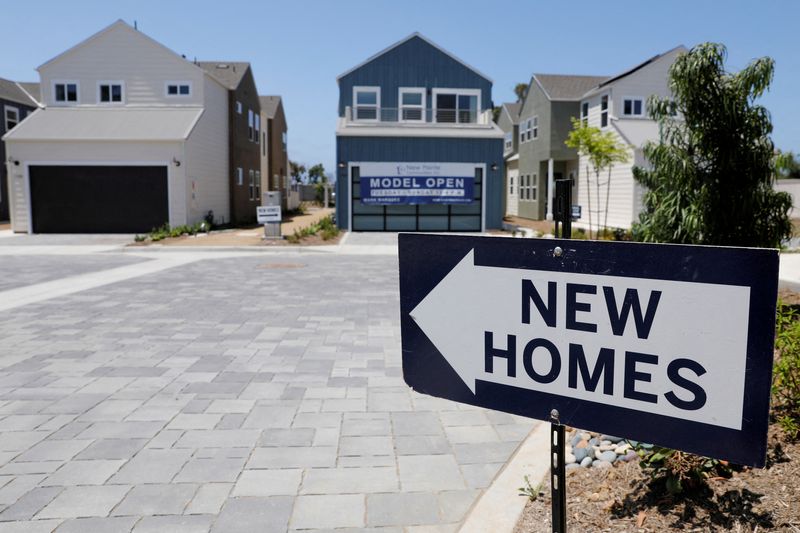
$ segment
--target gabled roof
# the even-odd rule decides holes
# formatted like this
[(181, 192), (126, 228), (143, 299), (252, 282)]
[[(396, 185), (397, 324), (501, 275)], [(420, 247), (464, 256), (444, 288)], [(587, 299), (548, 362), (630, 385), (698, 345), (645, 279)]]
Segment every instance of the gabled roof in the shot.
[(665, 52), (656, 55), (629, 69), (617, 75), (607, 79), (598, 85), (597, 88), (601, 88), (630, 75), (647, 66), (667, 55), (679, 50), (684, 51), (689, 50), (683, 45), (679, 45)]
[(38, 109), (2, 138), (6, 140), (15, 141), (182, 141), (188, 137), (203, 112), (202, 107), (117, 108), (73, 107), (50, 107)]
[(342, 78), (376, 59), (381, 56), (407, 42), (414, 38), (419, 38), (428, 44), (474, 72), (493, 84), (493, 80), (481, 72), (422, 35), (418, 32), (415, 32), (405, 38), (400, 40), (370, 57), (337, 77), (337, 82)]
[(558, 74), (533, 74), (532, 79), (538, 84), (549, 100), (554, 101), (578, 101), (588, 91), (594, 88), (608, 78), (607, 76), (562, 75)]
[(503, 112), (507, 114), (512, 124), (516, 125), (519, 121), (519, 113), (522, 107), (522, 102), (515, 102), (513, 103), (503, 103), (502, 106)]
[(274, 118), (278, 108), (282, 102), (281, 96), (273, 95), (263, 95), (259, 97), (261, 109), (269, 119)]
[(9, 80), (0, 77), (0, 98), (21, 104), (35, 107), (38, 106), (38, 102), (17, 82)]
[(196, 64), (208, 73), (216, 78), (230, 90), (235, 90), (239, 85), (242, 79), (250, 67), (250, 63), (246, 62), (214, 61), (197, 61)]

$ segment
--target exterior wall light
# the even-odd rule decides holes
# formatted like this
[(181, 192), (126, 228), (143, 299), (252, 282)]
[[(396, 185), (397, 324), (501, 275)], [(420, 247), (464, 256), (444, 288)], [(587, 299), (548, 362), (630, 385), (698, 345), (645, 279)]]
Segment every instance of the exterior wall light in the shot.
[(180, 167), (181, 165), (181, 161), (177, 160), (177, 158), (175, 157), (173, 157), (172, 162), (176, 167)]
[(498, 167), (497, 163), (492, 163), (490, 168), (491, 168), (492, 171), (496, 171), (498, 168)]
[(343, 161), (339, 161), (338, 164), (338, 168), (342, 169), (346, 168), (346, 163)]

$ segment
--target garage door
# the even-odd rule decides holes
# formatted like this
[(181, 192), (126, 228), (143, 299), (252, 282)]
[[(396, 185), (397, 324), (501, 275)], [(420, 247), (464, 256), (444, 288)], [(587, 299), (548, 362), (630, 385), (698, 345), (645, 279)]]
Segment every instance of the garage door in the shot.
[(142, 233), (147, 232), (168, 222), (167, 166), (30, 166), (29, 171), (33, 226), (33, 233)]
[(351, 166), (352, 224), (353, 231), (381, 231), (480, 232), (482, 216), (482, 189), (483, 171), (479, 168), (475, 169), (473, 202), (466, 204), (449, 205), (441, 204), (401, 205), (366, 205), (361, 202), (361, 185), (360, 166)]

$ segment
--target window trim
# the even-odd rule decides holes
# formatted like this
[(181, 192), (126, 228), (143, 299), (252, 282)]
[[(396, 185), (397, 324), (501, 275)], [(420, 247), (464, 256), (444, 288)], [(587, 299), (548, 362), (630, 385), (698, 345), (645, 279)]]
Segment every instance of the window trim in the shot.
[(237, 185), (239, 186), (243, 186), (243, 168), (241, 167), (237, 167), (236, 170), (236, 175)]
[(534, 115), (532, 118), (532, 140), (534, 140), (538, 139), (538, 115)]
[[(645, 118), (645, 101), (643, 97), (633, 96), (622, 96), (622, 111), (621, 115), (627, 118)], [(631, 109), (632, 113), (629, 114), (625, 113), (625, 105), (626, 101), (631, 101)], [(641, 106), (639, 115), (634, 112), (635, 106), (636, 101), (640, 102)]]
[[(103, 106), (117, 106), (126, 104), (125, 83), (121, 80), (98, 80), (96, 86), (96, 90), (97, 104)], [(112, 98), (111, 87), (119, 84), (121, 93), (121, 98), (119, 102), (111, 100), (107, 101), (101, 101), (101, 87), (108, 84), (109, 88), (109, 98)]]
[(255, 174), (253, 169), (249, 169), (248, 174), (248, 181), (249, 197), (250, 201), (253, 201), (255, 196)]
[(248, 109), (248, 137), (249, 141), (253, 142), (254, 130), (254, 118), (255, 114), (252, 109)]
[(260, 118), (261, 118), (259, 113), (254, 113), (254, 129), (253, 142), (258, 145), (260, 142), (261, 132), (260, 128), (261, 124)]
[[(426, 88), (422, 87), (400, 87), (398, 90), (398, 122), (409, 123), (417, 123), (426, 122), (427, 94)], [(404, 94), (421, 94), (421, 104), (417, 105), (407, 105), (403, 104), (403, 98)], [(420, 119), (405, 119), (403, 112), (405, 109), (416, 110), (420, 110)]]
[(257, 201), (260, 199), (261, 195), (261, 175), (260, 170), (256, 170), (255, 173), (255, 193), (254, 200)]
[[(609, 124), (609, 117), (610, 97), (608, 93), (600, 96), (600, 129), (607, 128)], [(605, 111), (603, 108), (603, 104), (604, 98), (606, 106)], [(605, 121), (605, 124), (602, 123)]]
[[(380, 122), (381, 96), (381, 86), (353, 86), (352, 103), (352, 116), (354, 121), (363, 122)], [(366, 104), (359, 107), (357, 97), (359, 92), (376, 92), (376, 104)], [(366, 119), (358, 118), (358, 108), (361, 107), (368, 109), (375, 108), (375, 119)]]
[[(193, 85), (191, 81), (179, 80), (167, 80), (164, 85), (164, 93), (166, 98), (175, 99), (187, 99), (193, 97)], [(169, 85), (173, 85), (177, 86), (178, 93), (173, 95), (169, 94)], [(187, 85), (189, 89), (189, 94), (180, 94), (180, 86)]]
[(504, 136), (504, 153), (509, 153), (513, 151), (513, 146), (514, 136), (513, 129), (512, 131), (506, 132)]
[(588, 124), (589, 110), (589, 101), (582, 101), (580, 109), (580, 119), (583, 124), (586, 125)]
[(237, 114), (242, 114), (243, 112), (243, 106), (241, 102), (237, 100), (235, 103), (235, 109)]
[[(4, 133), (11, 131), (15, 127), (21, 122), (21, 117), (20, 108), (6, 104), (4, 107), (3, 119)], [(15, 124), (9, 128), (9, 111), (13, 111), (16, 115)]]
[[(462, 88), (432, 88), (432, 122), (447, 124), (473, 124), (478, 122), (478, 119), (482, 112), (482, 89)], [(437, 97), (441, 94), (455, 94), (456, 98), (456, 120), (453, 122), (439, 122), (437, 115)], [(462, 122), (458, 121), (458, 96), (476, 96), (477, 104), (475, 122)]]
[[(53, 105), (58, 106), (72, 106), (80, 104), (80, 83), (76, 80), (67, 80), (59, 79), (51, 81), (52, 99)], [(71, 101), (67, 99), (60, 101), (56, 99), (56, 85), (65, 85), (65, 99), (66, 97), (66, 85), (76, 85), (76, 101)]]

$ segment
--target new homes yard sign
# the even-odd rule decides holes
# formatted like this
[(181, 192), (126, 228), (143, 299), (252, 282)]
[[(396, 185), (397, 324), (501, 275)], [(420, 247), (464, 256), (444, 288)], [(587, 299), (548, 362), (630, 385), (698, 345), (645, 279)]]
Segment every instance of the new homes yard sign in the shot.
[(777, 250), (536, 239), (518, 239), (402, 234), (399, 238), (403, 363), (405, 381), (418, 392), (548, 421), (552, 409), (557, 409), (563, 424), (652, 443), (753, 466), (764, 466), (773, 351), (778, 265)]

